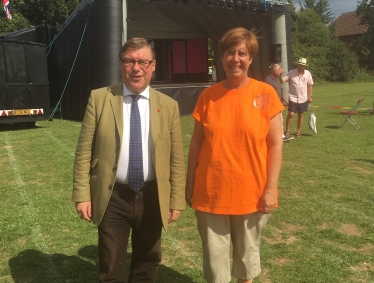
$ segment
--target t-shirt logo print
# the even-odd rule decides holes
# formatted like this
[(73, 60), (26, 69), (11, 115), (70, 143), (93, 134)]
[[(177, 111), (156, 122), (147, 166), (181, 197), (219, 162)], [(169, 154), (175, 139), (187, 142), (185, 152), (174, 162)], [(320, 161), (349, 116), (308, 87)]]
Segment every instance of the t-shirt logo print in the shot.
[(255, 97), (254, 101), (254, 105), (256, 108), (261, 110), (266, 108), (268, 107), (270, 103), (270, 99), (268, 95), (264, 94), (259, 94)]

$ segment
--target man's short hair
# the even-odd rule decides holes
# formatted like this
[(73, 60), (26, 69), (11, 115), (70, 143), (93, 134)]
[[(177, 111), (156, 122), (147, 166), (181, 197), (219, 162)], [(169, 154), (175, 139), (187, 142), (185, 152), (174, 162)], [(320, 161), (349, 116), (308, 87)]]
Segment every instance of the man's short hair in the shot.
[(270, 69), (271, 72), (275, 72), (277, 69), (281, 67), (279, 64), (275, 63), (273, 64), (271, 64)]
[(127, 41), (122, 47), (119, 54), (119, 58), (122, 59), (122, 55), (126, 53), (129, 50), (137, 50), (141, 49), (145, 47), (148, 47), (151, 51), (153, 58), (151, 59), (155, 60), (156, 58), (155, 52), (152, 47), (147, 40), (148, 39), (143, 38), (139, 38), (135, 37), (137, 38), (132, 38)]

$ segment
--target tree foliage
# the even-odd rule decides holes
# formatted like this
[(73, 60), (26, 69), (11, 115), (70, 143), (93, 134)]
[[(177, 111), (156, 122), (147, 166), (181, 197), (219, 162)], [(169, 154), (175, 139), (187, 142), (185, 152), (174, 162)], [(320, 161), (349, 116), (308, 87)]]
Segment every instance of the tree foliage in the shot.
[(357, 63), (357, 58), (352, 52), (348, 51), (344, 44), (333, 37), (331, 31), (324, 23), (321, 18), (313, 9), (307, 10), (304, 9), (297, 12), (296, 16), (291, 25), (292, 37), (293, 61), (295, 62), (301, 57), (308, 58), (308, 69), (312, 72), (313, 76), (316, 81), (347, 81), (353, 79), (358, 70)]
[(28, 22), (29, 21), (20, 14), (12, 11), (11, 15), (13, 19), (11, 20), (10, 20), (5, 17), (5, 12), (4, 15), (0, 17), (0, 35), (8, 33), (30, 27), (33, 26)]
[(13, 19), (9, 20), (5, 18), (1, 18), (1, 33), (3, 34), (43, 24), (51, 25), (62, 24), (68, 16), (80, 1), (78, 0), (12, 0), (10, 3), (10, 9)]
[(366, 65), (368, 71), (374, 71), (374, 1), (363, 0), (360, 1), (356, 11), (356, 13), (360, 18), (360, 24), (368, 26), (367, 32), (357, 41), (353, 45), (354, 49), (359, 58), (361, 67), (362, 64)]
[(45, 24), (54, 25), (57, 23), (63, 23), (71, 11), (72, 6), (76, 7), (75, 6), (80, 2), (75, 0), (30, 0), (26, 1), (22, 0), (12, 1), (16, 3), (12, 5), (17, 8), (20, 12), (23, 15), (27, 18), (32, 25)]
[(325, 24), (329, 24), (334, 18), (334, 16), (331, 11), (329, 7), (330, 4), (329, 4), (328, 0), (318, 0), (318, 2), (315, 1), (317, 0), (305, 0), (304, 4), (300, 3), (299, 1), (300, 7), (300, 11), (309, 10), (314, 10), (321, 18), (323, 23)]
[(292, 22), (292, 28), (291, 26), (292, 34), (293, 60), (295, 62), (299, 59), (297, 58), (303, 57), (308, 59), (308, 66), (316, 80), (325, 80), (329, 70), (329, 66), (327, 60), (327, 51), (326, 42), (328, 42), (330, 36), (328, 30), (322, 22), (319, 16), (312, 10), (303, 10), (298, 13), (296, 20)]
[(358, 70), (358, 57), (346, 48), (345, 44), (336, 38), (332, 38), (328, 44), (328, 48), (327, 57), (329, 62), (330, 70), (326, 78), (329, 81), (343, 82), (348, 81), (354, 79), (357, 74)]

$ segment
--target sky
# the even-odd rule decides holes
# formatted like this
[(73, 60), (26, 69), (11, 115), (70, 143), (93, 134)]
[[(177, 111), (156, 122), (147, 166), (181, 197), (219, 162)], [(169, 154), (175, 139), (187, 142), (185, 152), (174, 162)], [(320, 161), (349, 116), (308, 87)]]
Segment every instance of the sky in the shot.
[[(336, 17), (335, 18), (339, 17), (342, 13), (355, 11), (357, 7), (357, 0), (329, 0), (327, 1), (331, 4), (329, 6), (332, 14)], [(299, 0), (295, 0), (293, 0), (293, 3), (297, 10), (299, 7)], [(304, 1), (305, 0), (300, 0), (300, 1), (303, 5)], [(318, 0), (315, 1), (318, 2)]]

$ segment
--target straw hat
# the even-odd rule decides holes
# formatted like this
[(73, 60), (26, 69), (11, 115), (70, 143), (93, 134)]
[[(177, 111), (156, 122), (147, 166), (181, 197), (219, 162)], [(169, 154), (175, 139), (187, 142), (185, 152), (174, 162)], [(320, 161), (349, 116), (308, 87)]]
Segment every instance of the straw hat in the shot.
[(305, 58), (300, 58), (297, 63), (298, 65), (302, 65), (307, 66), (307, 59)]

